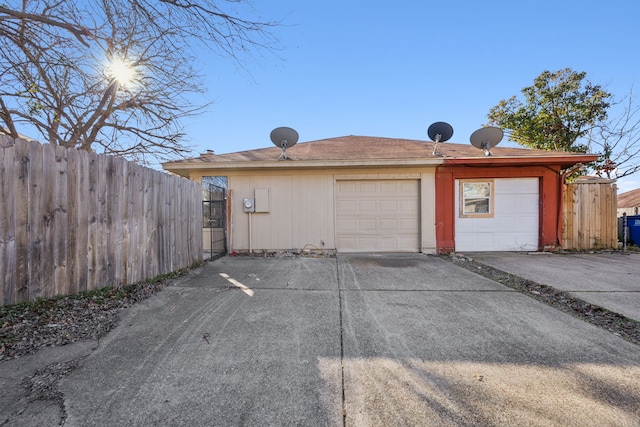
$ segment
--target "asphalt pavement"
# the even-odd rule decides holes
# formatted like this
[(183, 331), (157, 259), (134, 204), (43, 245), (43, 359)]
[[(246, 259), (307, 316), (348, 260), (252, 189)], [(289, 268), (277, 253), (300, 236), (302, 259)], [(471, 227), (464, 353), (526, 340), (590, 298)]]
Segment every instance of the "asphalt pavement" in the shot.
[[(99, 342), (66, 346), (0, 364), (0, 379), (19, 388), (18, 379), (48, 360), (74, 360), (74, 369), (60, 380), (58, 400), (25, 405), (24, 399), (12, 398), (26, 408), (22, 416), (14, 413), (7, 425), (54, 425), (64, 419), (65, 426), (269, 426), (345, 426), (448, 425), (531, 426), (640, 425), (640, 347), (439, 257), (418, 254), (340, 255), (336, 258), (291, 258), (225, 257), (204, 265), (155, 296), (123, 312), (119, 326)], [(505, 258), (475, 255), (481, 263), (502, 263), (502, 269), (517, 269), (523, 259), (540, 283), (553, 275), (595, 276), (583, 265), (595, 265), (596, 259), (568, 256), (556, 265), (554, 256), (517, 255), (508, 266)], [(604, 294), (608, 285), (631, 301), (640, 291), (631, 277), (637, 277), (637, 258), (633, 262), (622, 266), (625, 282), (606, 274), (592, 287), (584, 282), (554, 281), (581, 296), (600, 296), (626, 310), (627, 304)], [(542, 267), (546, 259), (550, 269), (562, 270), (553, 274)], [(637, 304), (626, 313), (637, 317)]]

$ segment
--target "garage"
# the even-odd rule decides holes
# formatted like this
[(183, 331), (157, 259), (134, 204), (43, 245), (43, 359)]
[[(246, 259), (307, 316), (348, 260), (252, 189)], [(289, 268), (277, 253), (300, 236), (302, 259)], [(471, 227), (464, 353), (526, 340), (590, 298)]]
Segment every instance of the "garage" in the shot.
[(338, 180), (336, 184), (336, 249), (341, 252), (420, 252), (419, 202), (419, 180)]
[(485, 179), (456, 179), (455, 192), (455, 251), (536, 251), (539, 246), (539, 178)]
[[(265, 253), (304, 249), (324, 254), (339, 252), (402, 252), (447, 253), (455, 251), (534, 251), (559, 247), (562, 234), (563, 190), (562, 171), (580, 163), (590, 163), (598, 158), (594, 155), (493, 146), (490, 157), (470, 144), (440, 143), (436, 156), (434, 143), (418, 140), (351, 135), (298, 143), (286, 149), (287, 157), (283, 162), (281, 146), (222, 154), (207, 152), (198, 157), (163, 164), (166, 170), (198, 181), (208, 176), (225, 177), (227, 184), (227, 223), (226, 246), (230, 252)], [(245, 212), (244, 199), (255, 200), (255, 212)], [(466, 188), (461, 204), (460, 184)]]

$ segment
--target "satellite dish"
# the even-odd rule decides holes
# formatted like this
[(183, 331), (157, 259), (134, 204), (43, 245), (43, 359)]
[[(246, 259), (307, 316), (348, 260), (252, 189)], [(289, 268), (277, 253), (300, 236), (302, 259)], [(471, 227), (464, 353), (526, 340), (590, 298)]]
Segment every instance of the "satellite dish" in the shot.
[(272, 130), (270, 134), (270, 138), (274, 145), (281, 147), (282, 153), (279, 160), (287, 160), (286, 152), (287, 148), (294, 146), (297, 142), (299, 137), (298, 133), (294, 129), (287, 127), (279, 127)]
[(482, 149), (486, 156), (492, 156), (490, 149), (499, 144), (502, 139), (504, 134), (501, 128), (495, 127), (484, 127), (473, 132), (470, 138), (471, 144), (477, 148)]
[(435, 122), (429, 126), (428, 131), (428, 135), (431, 140), (434, 141), (434, 146), (433, 155), (439, 155), (437, 152), (437, 146), (439, 142), (444, 142), (450, 139), (453, 134), (453, 130), (452, 126), (445, 122)]
[(435, 142), (444, 142), (450, 139), (453, 134), (453, 130), (452, 126), (445, 122), (435, 122), (429, 126), (428, 131), (428, 135), (431, 140)]

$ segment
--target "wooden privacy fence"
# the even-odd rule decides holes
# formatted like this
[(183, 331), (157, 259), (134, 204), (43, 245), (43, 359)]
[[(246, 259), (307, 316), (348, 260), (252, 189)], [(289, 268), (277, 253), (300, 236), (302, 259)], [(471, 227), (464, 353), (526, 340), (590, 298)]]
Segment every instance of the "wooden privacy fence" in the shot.
[(4, 137), (0, 143), (0, 305), (89, 290), (99, 287), (129, 284), (187, 267), (202, 259), (202, 216), (200, 184), (143, 167), (120, 158), (59, 147), (21, 139), (14, 141)]
[(572, 250), (587, 250), (613, 248), (618, 248), (618, 233), (616, 209), (617, 205), (617, 190), (614, 180), (588, 177), (565, 185), (565, 197), (563, 209), (563, 233), (562, 248)]

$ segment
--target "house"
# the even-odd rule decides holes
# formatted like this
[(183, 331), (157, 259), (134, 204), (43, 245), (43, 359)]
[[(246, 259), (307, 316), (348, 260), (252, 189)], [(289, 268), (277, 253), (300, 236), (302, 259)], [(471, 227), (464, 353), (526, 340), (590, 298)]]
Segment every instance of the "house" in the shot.
[[(228, 176), (228, 221), (227, 246), (230, 251), (262, 251), (310, 248), (335, 249), (339, 252), (419, 252), (430, 253), (460, 251), (535, 251), (559, 244), (561, 230), (562, 170), (577, 164), (597, 160), (594, 155), (500, 147), (491, 148), (492, 156), (468, 144), (440, 143), (434, 155), (434, 143), (415, 140), (360, 136), (346, 136), (296, 144), (287, 150), (287, 160), (279, 160), (283, 150), (275, 147), (217, 155), (206, 153), (196, 158), (164, 163), (162, 167), (171, 172), (197, 181), (207, 176)], [(251, 206), (244, 207), (245, 198)]]
[(617, 213), (618, 217), (622, 217), (625, 212), (628, 215), (640, 215), (640, 189), (636, 189), (617, 195)]

